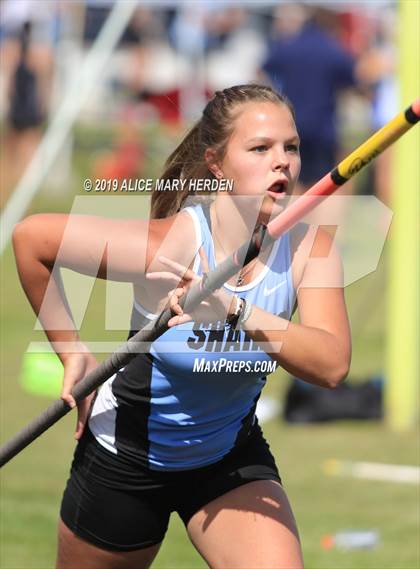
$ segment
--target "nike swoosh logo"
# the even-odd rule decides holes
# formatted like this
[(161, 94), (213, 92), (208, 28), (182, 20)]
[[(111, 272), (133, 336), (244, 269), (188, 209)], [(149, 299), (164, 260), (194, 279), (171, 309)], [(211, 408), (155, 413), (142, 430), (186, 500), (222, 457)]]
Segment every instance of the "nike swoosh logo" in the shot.
[(268, 296), (270, 295), (276, 290), (285, 284), (286, 284), (287, 281), (285, 280), (275, 286), (271, 288), (267, 288), (267, 286), (266, 285), (263, 292), (264, 296)]

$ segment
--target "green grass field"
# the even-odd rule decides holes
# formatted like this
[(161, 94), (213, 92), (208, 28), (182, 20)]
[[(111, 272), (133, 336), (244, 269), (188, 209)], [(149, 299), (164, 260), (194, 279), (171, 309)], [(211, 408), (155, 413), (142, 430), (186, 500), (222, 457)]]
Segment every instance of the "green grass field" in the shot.
[[(407, 434), (391, 433), (384, 424), (364, 422), (305, 426), (289, 426), (278, 417), (264, 425), (265, 432), (277, 461), (299, 525), (307, 568), (313, 569), (417, 569), (420, 563), (419, 544), (420, 498), (418, 486), (326, 476), (322, 469), (323, 462), (330, 458), (402, 464), (417, 464), (419, 457), (419, 429)], [(1, 485), (1, 549), (0, 568), (5, 569), (45, 569), (54, 567), (56, 541), (56, 526), (61, 495), (67, 475), (74, 445), (72, 434), (75, 418), (71, 413), (24, 451), (3, 469)], [(33, 330), (35, 320), (18, 282), (10, 249), (1, 260), (1, 441), (7, 440), (31, 419), (43, 411), (52, 400), (31, 395), (23, 390), (19, 381), (22, 359), (30, 341), (43, 339), (43, 332)], [(354, 351), (351, 378), (357, 381), (382, 371), (384, 358), (384, 327), (386, 267), (386, 253), (376, 272), (351, 286), (346, 291), (353, 331)], [(153, 566), (157, 569), (197, 568), (206, 566), (188, 541), (179, 519), (174, 515), (164, 544)], [(381, 543), (373, 550), (344, 552), (336, 550), (324, 551), (320, 545), (321, 536), (345, 529), (378, 529)], [(82, 335), (85, 339), (123, 339), (126, 332), (102, 333), (105, 288), (103, 283), (97, 283), (83, 324)], [(55, 201), (41, 195), (33, 205), (32, 211), (67, 210), (73, 196)], [(283, 373), (270, 378), (267, 389), (271, 396), (281, 398), (288, 380)]]

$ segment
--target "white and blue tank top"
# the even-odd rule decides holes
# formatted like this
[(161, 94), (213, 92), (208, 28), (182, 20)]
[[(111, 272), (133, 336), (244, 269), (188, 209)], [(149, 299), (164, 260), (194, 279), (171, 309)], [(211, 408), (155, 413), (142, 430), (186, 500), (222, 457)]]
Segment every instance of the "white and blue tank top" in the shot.
[[(255, 420), (255, 408), (266, 379), (264, 373), (255, 370), (255, 362), (272, 361), (244, 330), (233, 330), (220, 321), (205, 325), (191, 322), (171, 328), (153, 342), (149, 353), (141, 353), (102, 386), (96, 398), (89, 423), (90, 430), (102, 446), (128, 460), (154, 470), (183, 470), (197, 468), (216, 462), (245, 440)], [(250, 283), (236, 288), (228, 284), (223, 285), (228, 291), (246, 299), (254, 305), (287, 319), (291, 318), (295, 300), (292, 276), (289, 237), (287, 232), (273, 246), (263, 271)], [(210, 270), (215, 267), (215, 254), (208, 216), (201, 205), (185, 208), (193, 219), (198, 248), (203, 247), (209, 261)], [(156, 317), (135, 301), (131, 321), (132, 335)], [(233, 362), (248, 361), (248, 370), (233, 371)], [(213, 362), (219, 362), (223, 357), (223, 362), (232, 362), (231, 368), (227, 365), (212, 372)], [(198, 253), (193, 268), (198, 275), (203, 274)]]

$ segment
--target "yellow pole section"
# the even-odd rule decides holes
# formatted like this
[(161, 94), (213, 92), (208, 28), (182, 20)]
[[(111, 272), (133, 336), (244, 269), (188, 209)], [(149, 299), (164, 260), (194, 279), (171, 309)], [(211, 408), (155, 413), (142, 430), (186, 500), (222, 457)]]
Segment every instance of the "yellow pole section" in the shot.
[[(403, 432), (413, 428), (417, 422), (419, 406), (419, 348), (420, 344), (419, 323), (420, 262), (419, 253), (420, 233), (419, 229), (420, 207), (420, 133), (418, 128), (414, 128), (399, 140), (394, 149), (392, 200), (391, 204), (394, 214), (389, 245), (389, 257), (386, 377), (385, 392), (385, 414), (387, 423), (392, 430)], [(399, 24), (398, 37), (399, 59), (398, 67), (400, 96), (399, 106), (403, 106), (420, 95), (420, 0), (399, 0)]]

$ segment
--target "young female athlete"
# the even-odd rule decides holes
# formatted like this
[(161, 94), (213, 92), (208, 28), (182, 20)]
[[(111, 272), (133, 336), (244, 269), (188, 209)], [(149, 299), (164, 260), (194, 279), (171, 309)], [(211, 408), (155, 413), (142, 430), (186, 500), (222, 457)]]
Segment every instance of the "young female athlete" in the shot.
[[(180, 300), (188, 289), (250, 237), (256, 223), (266, 223), (281, 212), (298, 178), (300, 168), (299, 141), (291, 108), (286, 100), (264, 85), (235, 86), (216, 93), (204, 110), (202, 117), (170, 157), (162, 178), (185, 181), (182, 191), (154, 192), (151, 222), (49, 214), (30, 217), (18, 225), (13, 238), (22, 286), (64, 365), (63, 399), (74, 406), (70, 388), (97, 364), (78, 339), (56, 267), (66, 267), (89, 275), (134, 282), (133, 332), (149, 324), (168, 302), (174, 312), (168, 330), (102, 386), (93, 402), (93, 395), (80, 404), (76, 436), (79, 440), (63, 500), (59, 528), (57, 568), (116, 569), (149, 567), (165, 535), (171, 511), (179, 513), (192, 542), (211, 568), (300, 568), (303, 564), (297, 528), (273, 458), (255, 416), (256, 403), (266, 380), (261, 369), (272, 360), (293, 374), (315, 384), (333, 388), (346, 376), (350, 358), (350, 336), (340, 277), (340, 262), (328, 234), (302, 224), (282, 237), (191, 313), (182, 310)], [(233, 192), (218, 192), (213, 202), (188, 206), (189, 182), (200, 178), (233, 180)], [(296, 304), (300, 323), (289, 322)]]

